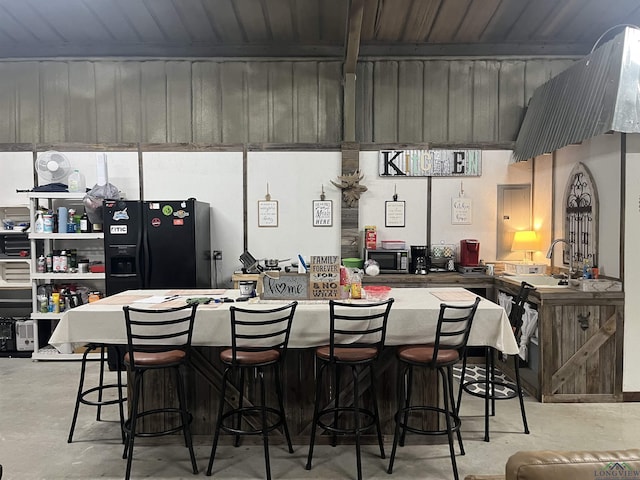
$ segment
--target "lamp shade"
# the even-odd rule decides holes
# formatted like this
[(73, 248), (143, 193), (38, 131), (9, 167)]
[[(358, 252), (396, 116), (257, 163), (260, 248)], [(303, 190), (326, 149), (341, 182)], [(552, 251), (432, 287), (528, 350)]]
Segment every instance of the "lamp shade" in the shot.
[(539, 251), (539, 241), (537, 235), (535, 231), (516, 231), (514, 235), (511, 251)]

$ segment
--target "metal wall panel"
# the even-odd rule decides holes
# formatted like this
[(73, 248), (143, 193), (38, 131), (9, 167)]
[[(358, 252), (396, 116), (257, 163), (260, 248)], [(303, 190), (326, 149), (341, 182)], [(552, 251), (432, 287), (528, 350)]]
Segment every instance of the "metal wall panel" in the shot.
[(356, 123), (357, 140), (362, 143), (408, 143), (412, 142), (509, 144), (515, 140), (528, 100), (537, 86), (575, 62), (572, 58), (534, 58), (525, 60), (498, 59), (432, 60), (406, 60), (394, 62), (383, 60), (359, 62), (357, 70), (356, 99), (357, 118)]
[[(133, 143), (137, 142), (254, 143), (338, 143), (342, 137), (342, 63), (338, 61), (290, 61), (186, 60), (61, 60), (0, 62), (0, 141), (4, 143), (21, 142)], [(520, 60), (496, 59), (474, 60), (426, 59), (361, 61), (357, 68), (356, 101), (356, 135), (359, 142), (400, 143), (509, 142), (514, 140), (522, 113), (531, 94), (539, 85), (573, 63), (570, 58), (542, 59)]]

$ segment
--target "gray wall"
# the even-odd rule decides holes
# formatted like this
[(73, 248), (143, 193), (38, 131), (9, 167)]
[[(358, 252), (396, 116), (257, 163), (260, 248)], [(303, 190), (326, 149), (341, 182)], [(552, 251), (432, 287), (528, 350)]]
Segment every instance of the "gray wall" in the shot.
[[(0, 143), (129, 143), (307, 143), (330, 144), (340, 142), (342, 137), (342, 64), (338, 61), (226, 61), (179, 60), (95, 60), (2, 61), (0, 67)], [(527, 102), (535, 88), (574, 62), (566, 59), (499, 60), (445, 60), (363, 61), (358, 64), (357, 87), (357, 135), (360, 142), (504, 143), (514, 141)]]

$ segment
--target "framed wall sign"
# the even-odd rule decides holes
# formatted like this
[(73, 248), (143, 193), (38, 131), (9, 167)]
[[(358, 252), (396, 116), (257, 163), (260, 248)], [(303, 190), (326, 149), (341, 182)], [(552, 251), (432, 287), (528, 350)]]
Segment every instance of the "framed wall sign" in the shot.
[(333, 209), (332, 200), (313, 200), (313, 227), (332, 227), (332, 221)]
[(405, 227), (405, 201), (385, 201), (385, 227)]
[(262, 201), (258, 201), (258, 227), (278, 227), (278, 201), (266, 200)]
[(472, 224), (472, 199), (463, 197), (459, 197), (457, 198), (452, 198), (451, 209), (451, 224)]

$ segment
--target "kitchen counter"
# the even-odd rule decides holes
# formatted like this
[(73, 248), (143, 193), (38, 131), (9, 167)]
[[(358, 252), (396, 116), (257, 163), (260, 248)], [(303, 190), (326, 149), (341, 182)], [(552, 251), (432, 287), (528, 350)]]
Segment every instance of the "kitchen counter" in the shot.
[(464, 274), (456, 272), (432, 272), (426, 275), (408, 274), (382, 274), (375, 276), (369, 276), (365, 275), (363, 278), (363, 284), (382, 284), (394, 287), (403, 286), (421, 287), (426, 286), (464, 286), (468, 285), (484, 287), (489, 286), (493, 286), (495, 277), (483, 274)]

